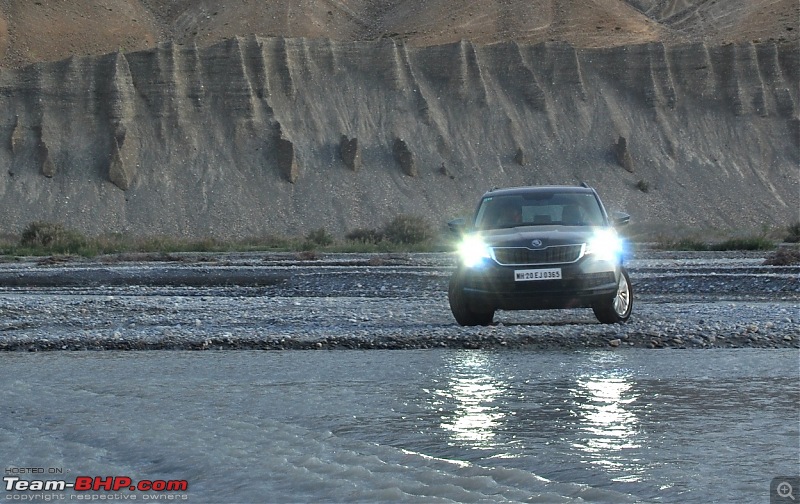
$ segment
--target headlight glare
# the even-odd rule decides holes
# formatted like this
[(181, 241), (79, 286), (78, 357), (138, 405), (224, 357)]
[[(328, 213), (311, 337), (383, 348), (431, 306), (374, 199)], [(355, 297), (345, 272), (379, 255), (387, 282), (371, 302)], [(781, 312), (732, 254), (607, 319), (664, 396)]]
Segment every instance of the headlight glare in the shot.
[(485, 260), (490, 258), (490, 249), (478, 236), (467, 236), (461, 243), (458, 248), (458, 253), (464, 266), (469, 267), (474, 267), (480, 264)]
[(623, 245), (622, 241), (615, 231), (610, 229), (605, 229), (597, 231), (589, 241), (586, 248), (586, 255), (591, 255), (596, 258), (602, 260), (618, 260), (621, 256), (623, 252)]

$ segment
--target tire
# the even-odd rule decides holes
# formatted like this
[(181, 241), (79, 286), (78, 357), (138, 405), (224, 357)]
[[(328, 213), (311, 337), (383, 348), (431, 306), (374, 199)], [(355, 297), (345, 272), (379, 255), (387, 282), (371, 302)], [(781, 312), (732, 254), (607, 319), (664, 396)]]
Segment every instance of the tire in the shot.
[(592, 306), (595, 315), (600, 322), (606, 324), (621, 323), (625, 322), (629, 319), (632, 312), (633, 304), (633, 291), (629, 276), (625, 268), (621, 268), (617, 291), (614, 296)]
[(463, 326), (475, 326), (479, 325), (483, 326), (492, 324), (495, 311), (494, 309), (484, 312), (472, 311), (464, 294), (463, 285), (463, 275), (460, 271), (456, 271), (451, 277), (448, 290), (448, 296), (450, 307), (454, 317), (459, 324)]

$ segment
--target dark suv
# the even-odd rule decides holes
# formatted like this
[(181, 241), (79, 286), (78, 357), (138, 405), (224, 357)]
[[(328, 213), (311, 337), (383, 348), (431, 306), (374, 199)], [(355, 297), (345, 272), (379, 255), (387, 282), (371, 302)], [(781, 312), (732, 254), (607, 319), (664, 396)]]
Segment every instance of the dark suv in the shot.
[(633, 301), (630, 279), (623, 265), (623, 244), (614, 227), (627, 224), (630, 216), (618, 212), (610, 219), (595, 189), (584, 185), (527, 187), (492, 190), (482, 196), (471, 224), (460, 220), (449, 222), (451, 228), (464, 234), (458, 252), (458, 265), (450, 280), (448, 296), (451, 309), (456, 321), (462, 325), (489, 325), (496, 310), (525, 310), (591, 307), (600, 323), (615, 323), (627, 321), (631, 314)]

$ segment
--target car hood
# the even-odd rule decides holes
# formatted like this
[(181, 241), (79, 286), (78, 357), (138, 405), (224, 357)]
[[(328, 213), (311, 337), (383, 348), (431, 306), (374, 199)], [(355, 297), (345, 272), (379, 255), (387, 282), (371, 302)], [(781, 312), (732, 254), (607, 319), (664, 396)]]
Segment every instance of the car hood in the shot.
[[(479, 231), (475, 233), (488, 245), (494, 247), (501, 247), (506, 246), (511, 247), (544, 248), (552, 246), (569, 245), (586, 243), (600, 229), (607, 229), (604, 227), (582, 226), (524, 226), (520, 227)], [(542, 242), (534, 244), (534, 239)]]

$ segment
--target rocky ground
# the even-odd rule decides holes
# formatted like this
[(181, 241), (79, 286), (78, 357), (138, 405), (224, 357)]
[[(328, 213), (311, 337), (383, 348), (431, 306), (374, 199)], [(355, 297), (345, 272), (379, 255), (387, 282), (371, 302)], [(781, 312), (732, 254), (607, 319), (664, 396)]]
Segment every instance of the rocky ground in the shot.
[(779, 347), (800, 348), (800, 266), (765, 266), (762, 252), (664, 252), (641, 249), (628, 264), (635, 291), (634, 315), (626, 325), (599, 325), (590, 310), (523, 312), (498, 312), (493, 327), (461, 328), (453, 319), (447, 303), (446, 286), (453, 261), (449, 254), (335, 254), (302, 258), (294, 254), (190, 254), (178, 256), (110, 258), (93, 261), (24, 260), (0, 265), (0, 350), (34, 351), (47, 350), (247, 349), (342, 349), (485, 348), (571, 349), (590, 348), (708, 348)]

